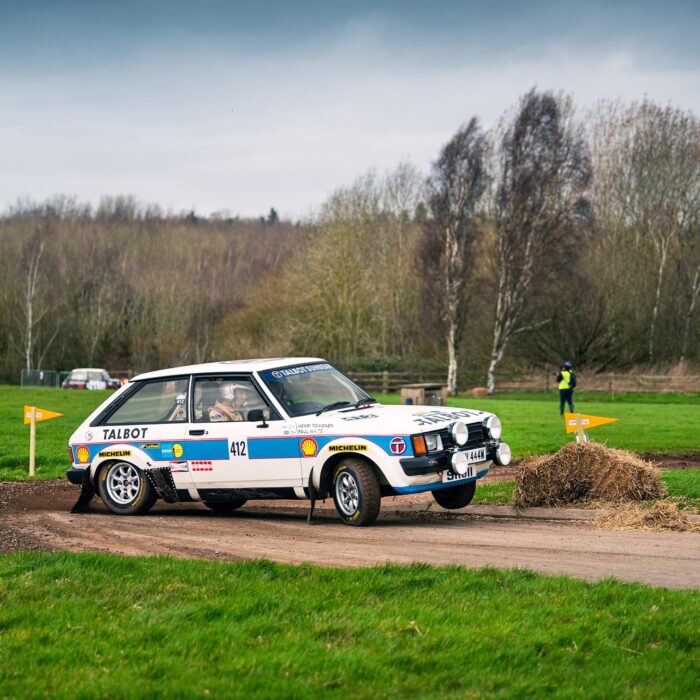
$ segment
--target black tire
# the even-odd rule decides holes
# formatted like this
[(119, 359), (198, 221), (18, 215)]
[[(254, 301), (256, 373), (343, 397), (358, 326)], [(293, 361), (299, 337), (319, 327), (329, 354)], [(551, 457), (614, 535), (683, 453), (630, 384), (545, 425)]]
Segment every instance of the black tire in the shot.
[(356, 526), (366, 526), (372, 524), (376, 519), (380, 510), (381, 502), (381, 490), (375, 473), (370, 465), (362, 460), (348, 457), (344, 459), (335, 467), (332, 482), (332, 490), (334, 502), (339, 515), (346, 524)]
[(446, 509), (457, 509), (465, 507), (471, 502), (474, 496), (476, 487), (476, 479), (464, 484), (433, 491), (433, 496), (438, 505)]
[(217, 514), (228, 514), (240, 508), (246, 503), (246, 499), (242, 498), (233, 500), (217, 502), (205, 501), (202, 503)]
[(118, 461), (109, 464), (101, 468), (98, 479), (98, 487), (100, 496), (109, 510), (118, 515), (138, 515), (143, 514), (150, 510), (157, 500), (157, 494), (143, 472), (130, 462)]

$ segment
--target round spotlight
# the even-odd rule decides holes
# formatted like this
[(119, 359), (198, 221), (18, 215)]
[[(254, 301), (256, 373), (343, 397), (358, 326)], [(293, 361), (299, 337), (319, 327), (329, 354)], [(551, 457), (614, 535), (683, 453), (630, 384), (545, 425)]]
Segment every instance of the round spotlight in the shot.
[(502, 432), (502, 425), (500, 420), (497, 416), (493, 415), (484, 420), (484, 426), (487, 434), (490, 439), (497, 440), (501, 438)]
[(502, 442), (497, 446), (496, 451), (496, 459), (497, 463), (501, 466), (507, 466), (511, 461), (511, 449), (507, 443)]
[(458, 446), (462, 446), (466, 444), (468, 440), (469, 435), (469, 431), (467, 426), (463, 421), (458, 421), (453, 424), (451, 430), (451, 434), (454, 441)]
[(468, 468), (468, 462), (466, 454), (463, 452), (454, 452), (451, 458), (451, 466), (453, 471), (457, 474), (461, 476), (466, 475)]

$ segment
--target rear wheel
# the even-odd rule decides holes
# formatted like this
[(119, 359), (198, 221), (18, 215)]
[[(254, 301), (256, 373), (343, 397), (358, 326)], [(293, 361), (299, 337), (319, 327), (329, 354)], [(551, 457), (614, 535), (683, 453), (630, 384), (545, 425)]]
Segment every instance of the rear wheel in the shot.
[(208, 501), (204, 501), (204, 505), (211, 509), (214, 513), (221, 514), (227, 514), (241, 507), (246, 503), (246, 499), (240, 498), (235, 500), (216, 502)]
[(144, 473), (133, 464), (126, 462), (114, 462), (102, 468), (99, 475), (98, 485), (100, 496), (107, 507), (114, 513), (122, 515), (134, 515), (146, 513), (154, 504), (157, 499), (157, 495)]
[(371, 466), (362, 460), (351, 458), (346, 458), (336, 466), (333, 476), (332, 489), (335, 506), (342, 520), (347, 524), (357, 526), (364, 526), (372, 524), (377, 518), (381, 503), (381, 492), (377, 478)]
[(448, 488), (433, 491), (433, 496), (436, 502), (442, 507), (446, 509), (456, 509), (466, 507), (472, 500), (474, 496), (476, 487), (476, 479), (462, 485), (458, 485)]

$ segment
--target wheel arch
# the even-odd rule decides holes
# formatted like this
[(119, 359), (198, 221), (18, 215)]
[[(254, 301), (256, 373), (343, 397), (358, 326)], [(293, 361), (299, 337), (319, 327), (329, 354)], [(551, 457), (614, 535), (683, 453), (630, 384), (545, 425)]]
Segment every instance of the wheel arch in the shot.
[(321, 497), (325, 497), (331, 494), (332, 479), (335, 468), (342, 460), (349, 457), (365, 463), (370, 466), (380, 484), (385, 484), (386, 480), (381, 469), (375, 461), (365, 454), (351, 451), (332, 453), (326, 460), (321, 468), (319, 475), (318, 485), (314, 484), (318, 490)]

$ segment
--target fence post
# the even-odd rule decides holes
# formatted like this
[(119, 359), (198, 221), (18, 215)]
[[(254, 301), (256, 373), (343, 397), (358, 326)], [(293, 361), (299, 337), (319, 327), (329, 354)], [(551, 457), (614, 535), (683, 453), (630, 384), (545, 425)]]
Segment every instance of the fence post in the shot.
[(382, 393), (387, 394), (389, 393), (389, 374), (386, 370), (382, 372)]

